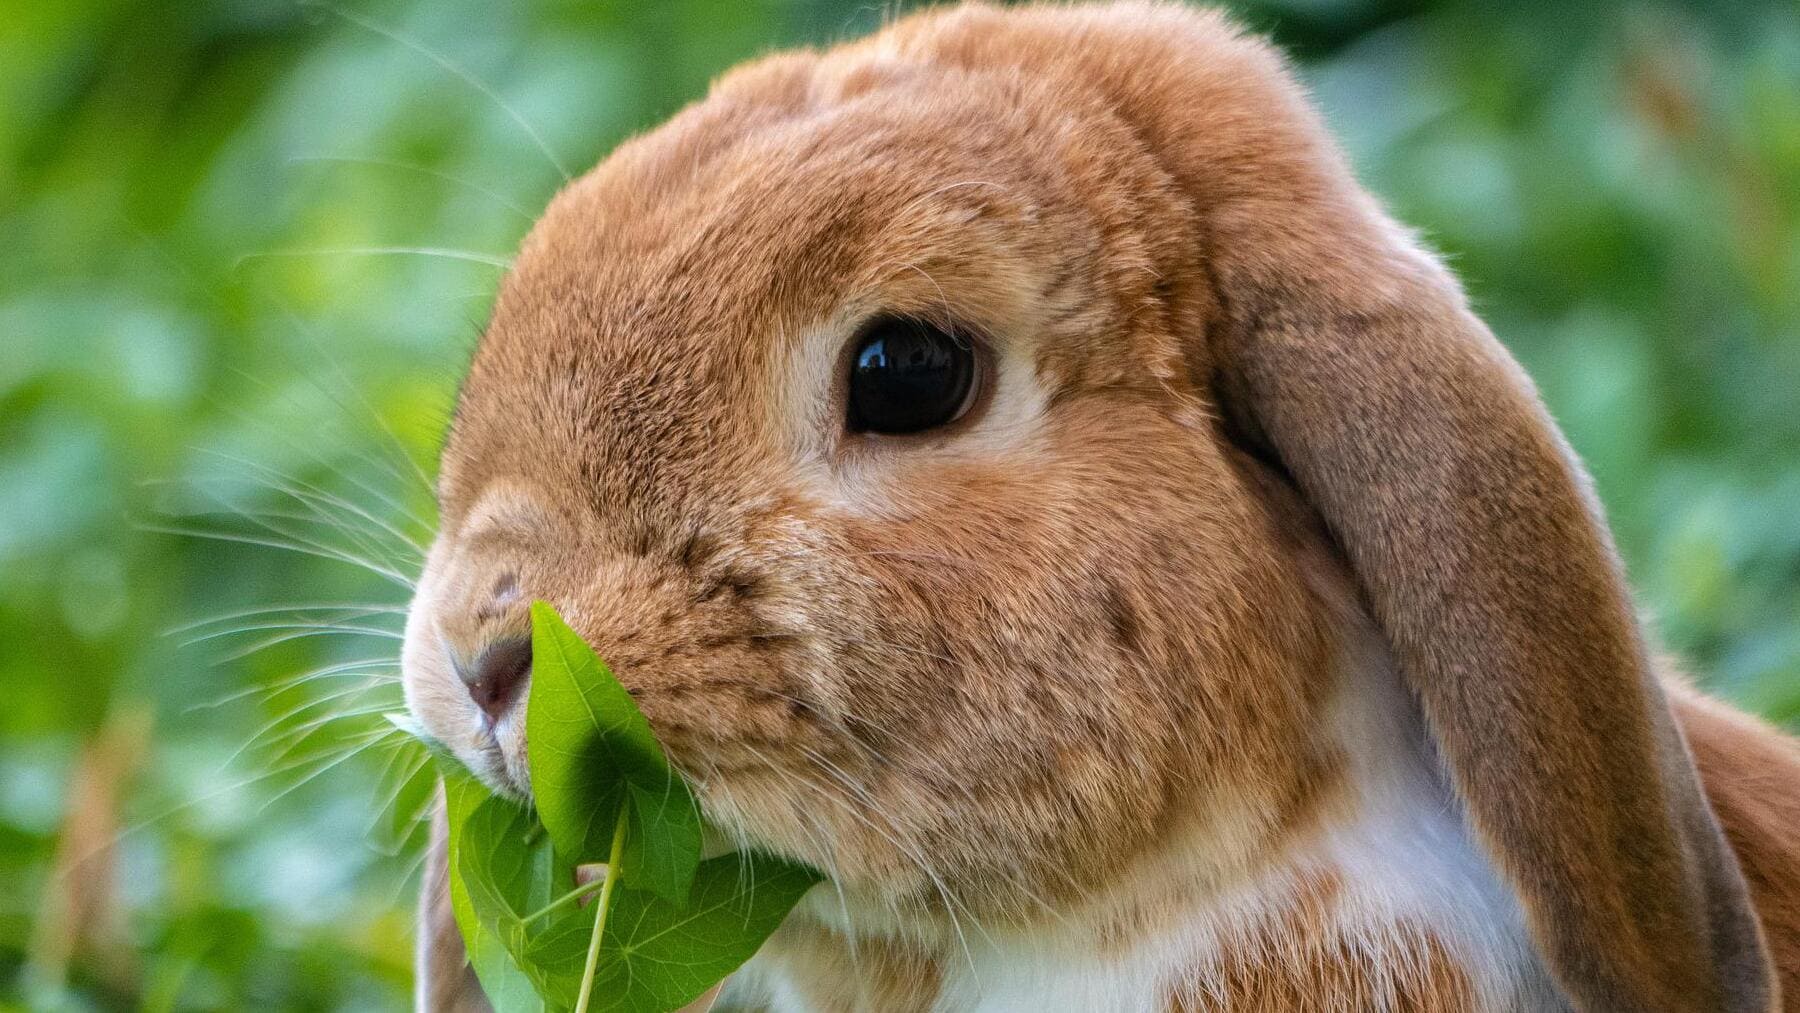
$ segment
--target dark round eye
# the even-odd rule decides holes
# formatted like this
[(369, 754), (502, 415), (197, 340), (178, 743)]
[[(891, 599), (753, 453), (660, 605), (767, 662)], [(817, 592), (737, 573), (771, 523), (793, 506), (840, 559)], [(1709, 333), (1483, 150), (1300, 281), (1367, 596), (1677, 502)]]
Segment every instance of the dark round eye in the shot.
[(957, 420), (968, 407), (977, 369), (974, 345), (967, 339), (920, 320), (887, 316), (864, 328), (853, 351), (848, 388), (848, 426), (854, 431), (887, 434), (917, 433)]

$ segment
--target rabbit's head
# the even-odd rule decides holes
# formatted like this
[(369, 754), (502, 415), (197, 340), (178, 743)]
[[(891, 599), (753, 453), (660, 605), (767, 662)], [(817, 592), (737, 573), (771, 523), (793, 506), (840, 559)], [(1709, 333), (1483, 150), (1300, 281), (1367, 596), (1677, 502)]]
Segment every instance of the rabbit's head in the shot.
[(1538, 944), (1570, 995), (1599, 1008), (1761, 1007), (1768, 973), (1744, 891), (1652, 676), (1610, 546), (1579, 471), (1518, 368), (1467, 309), (1454, 281), (1359, 190), (1275, 53), (1211, 15), (1156, 5), (930, 13), (837, 51), (776, 56), (725, 77), (706, 100), (620, 150), (557, 198), (519, 252), (460, 395), (439, 478), (442, 524), (408, 625), (408, 700), (429, 729), (496, 785), (527, 793), (524, 715), (530, 600), (548, 599), (616, 669), (723, 831), (821, 867), (844, 889), (885, 904), (1023, 918), (1104, 882), (1177, 820), (1199, 820), (1223, 864), (1247, 860), (1308, 819), (1337, 762), (1320, 730), (1343, 607), (1307, 579), (1321, 519), (1399, 662), (1477, 836), (1520, 897)]

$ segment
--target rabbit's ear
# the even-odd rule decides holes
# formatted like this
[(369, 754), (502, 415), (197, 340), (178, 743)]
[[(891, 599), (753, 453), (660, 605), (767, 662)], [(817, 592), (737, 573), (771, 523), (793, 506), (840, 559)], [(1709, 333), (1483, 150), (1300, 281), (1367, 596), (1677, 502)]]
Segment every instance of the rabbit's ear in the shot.
[(1113, 110), (1193, 206), (1192, 261), (1161, 266), (1166, 280), (1211, 292), (1206, 317), (1187, 338), (1193, 368), (1244, 430), (1278, 457), (1340, 542), (1420, 704), (1473, 830), (1522, 902), (1534, 940), (1562, 988), (1583, 1010), (1771, 1010), (1776, 987), (1739, 867), (1701, 793), (1698, 776), (1654, 675), (1613, 548), (1585, 476), (1520, 369), (1468, 308), (1456, 283), (1357, 187), (1278, 55), (1213, 15), (1166, 5), (1126, 5), (951, 14), (914, 39), (937, 60), (976, 68), (1006, 65)]

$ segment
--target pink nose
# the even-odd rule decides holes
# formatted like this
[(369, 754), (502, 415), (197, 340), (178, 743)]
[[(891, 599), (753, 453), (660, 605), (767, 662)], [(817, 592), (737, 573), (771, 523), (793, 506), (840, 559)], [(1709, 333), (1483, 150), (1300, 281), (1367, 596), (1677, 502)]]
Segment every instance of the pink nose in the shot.
[(527, 681), (531, 670), (532, 656), (531, 641), (527, 637), (509, 635), (488, 643), (469, 663), (453, 658), (453, 667), (474, 701), (491, 721), (496, 721), (513, 705)]

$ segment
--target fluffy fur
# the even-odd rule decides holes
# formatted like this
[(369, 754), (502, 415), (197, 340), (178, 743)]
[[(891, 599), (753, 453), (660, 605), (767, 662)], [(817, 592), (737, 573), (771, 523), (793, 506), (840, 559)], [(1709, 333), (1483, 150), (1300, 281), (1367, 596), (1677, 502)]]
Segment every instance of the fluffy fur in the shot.
[[(830, 877), (740, 978), (745, 997), (785, 1008), (980, 1008), (1772, 1010), (1779, 1002), (1771, 949), (1792, 977), (1800, 880), (1790, 843), (1800, 786), (1791, 744), (1682, 689), (1677, 700), (1714, 803), (1710, 806), (1651, 660), (1587, 481), (1518, 368), (1468, 309), (1454, 280), (1357, 186), (1277, 54), (1212, 13), (1141, 4), (933, 11), (836, 50), (778, 55), (727, 75), (704, 101), (620, 150), (557, 197), (522, 249), (474, 359), (441, 464), (442, 529), (421, 582), (404, 649), (408, 700), (425, 725), (499, 787), (526, 793), (522, 706), (485, 729), (450, 664), (527, 627), (526, 602), (547, 598), (612, 662), (726, 834), (816, 864)], [(946, 431), (896, 439), (845, 431), (841, 363), (857, 323), (884, 311), (938, 319), (977, 336), (989, 369), (974, 411)]]

